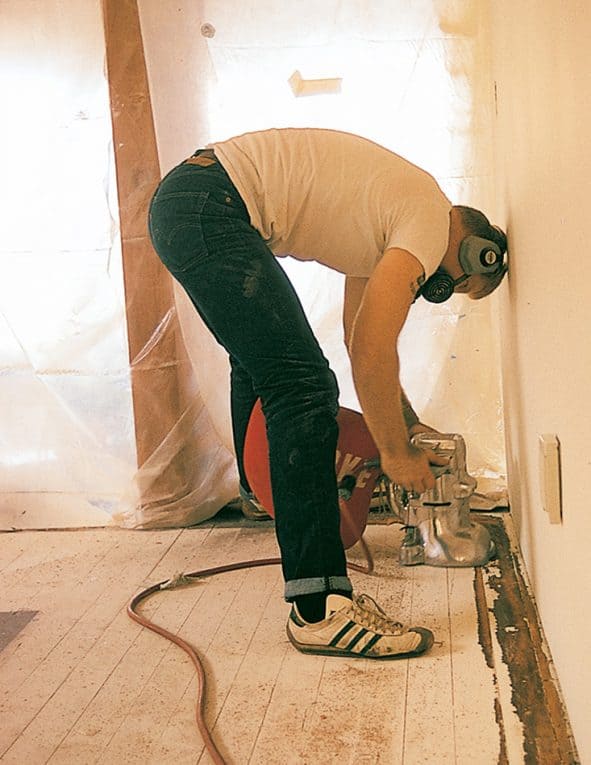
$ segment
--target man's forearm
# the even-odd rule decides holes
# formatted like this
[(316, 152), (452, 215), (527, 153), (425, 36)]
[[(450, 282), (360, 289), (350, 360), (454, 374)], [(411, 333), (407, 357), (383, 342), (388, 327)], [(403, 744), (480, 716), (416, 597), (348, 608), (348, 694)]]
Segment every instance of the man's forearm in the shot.
[(399, 476), (410, 485), (423, 485), (429, 469), (410, 447), (408, 431), (402, 409), (402, 396), (399, 378), (398, 339), (406, 319), (422, 273), (422, 266), (410, 252), (393, 248), (386, 251), (365, 286), (363, 297), (353, 324), (349, 347), (354, 383), (367, 425), (380, 452), (380, 458), (395, 477)]
[(383, 348), (372, 347), (369, 337), (368, 342), (357, 348), (353, 347), (352, 360), (353, 378), (366, 423), (380, 452), (395, 454), (403, 451), (408, 443), (408, 434), (402, 406), (402, 397), (398, 377), (398, 359), (396, 351), (385, 353)]

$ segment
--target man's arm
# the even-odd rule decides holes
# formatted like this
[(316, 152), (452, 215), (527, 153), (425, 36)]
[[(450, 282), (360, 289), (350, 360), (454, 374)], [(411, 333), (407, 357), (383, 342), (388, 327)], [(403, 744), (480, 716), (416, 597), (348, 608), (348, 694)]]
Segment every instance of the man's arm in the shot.
[(384, 255), (362, 290), (360, 285), (348, 280), (349, 290), (349, 310), (345, 299), (345, 327), (350, 319), (346, 317), (352, 309), (356, 295), (360, 290), (361, 298), (352, 325), (349, 347), (355, 385), (366, 422), (379, 450), (382, 468), (391, 479), (405, 488), (420, 493), (434, 486), (434, 478), (428, 462), (440, 462), (435, 454), (412, 447), (408, 441), (408, 434), (402, 410), (402, 391), (399, 380), (398, 338), (418, 289), (424, 276), (421, 264), (410, 252), (398, 249), (389, 249)]
[[(361, 277), (346, 277), (343, 317), (344, 338), (348, 353), (349, 351), (353, 326), (363, 295), (368, 279)], [(414, 410), (404, 390), (401, 388), (401, 401), (403, 416), (410, 437), (420, 432), (431, 431), (435, 432), (433, 428), (423, 424)]]
[[(369, 278), (347, 276), (345, 282), (345, 289), (343, 315), (343, 324), (345, 344), (349, 353), (350, 347), (353, 327), (363, 296), (364, 291)], [(412, 435), (411, 431), (416, 425), (420, 425), (420, 421), (403, 389), (401, 387), (401, 403), (403, 416), (409, 435)]]

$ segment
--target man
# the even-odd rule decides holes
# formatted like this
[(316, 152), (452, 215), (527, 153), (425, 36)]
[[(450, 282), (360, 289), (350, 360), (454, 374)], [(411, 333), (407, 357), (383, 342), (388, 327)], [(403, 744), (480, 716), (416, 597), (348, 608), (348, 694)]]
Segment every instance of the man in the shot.
[(336, 131), (316, 129), (285, 129), (256, 132), (211, 145), (172, 170), (159, 185), (150, 208), (150, 234), (159, 257), (186, 291), (200, 316), (230, 356), (233, 431), (242, 491), (249, 492), (242, 456), (249, 416), (255, 401), (260, 396), (266, 421), (277, 538), (281, 552), (286, 601), (293, 603), (286, 631), (291, 642), (302, 652), (382, 658), (418, 655), (431, 646), (434, 636), (424, 627), (404, 627), (388, 617), (369, 597), (353, 597), (339, 530), (339, 510), (335, 468), (338, 398), (337, 382), (311, 330), (298, 299), (276, 256), (315, 260), (346, 275), (343, 324), (356, 387), (364, 418), (379, 450), (382, 471), (405, 489), (419, 493), (435, 486), (430, 463), (441, 464), (435, 454), (411, 447), (407, 425), (414, 427), (417, 421), (400, 387), (397, 340), (412, 303), (435, 271), (454, 288), (477, 298), (491, 291), (502, 278), (502, 263), (493, 275), (466, 275), (458, 257), (462, 241), (471, 233), (496, 242), (504, 250), (504, 236), (477, 211), (452, 206), (430, 175), (395, 154), (366, 139)]

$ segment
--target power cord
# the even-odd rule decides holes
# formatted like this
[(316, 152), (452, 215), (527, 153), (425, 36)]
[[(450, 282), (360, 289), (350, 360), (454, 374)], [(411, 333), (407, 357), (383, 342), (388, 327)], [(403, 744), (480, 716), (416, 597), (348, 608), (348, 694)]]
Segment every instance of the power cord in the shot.
[[(200, 570), (194, 572), (177, 574), (171, 578), (152, 585), (142, 590), (132, 598), (127, 607), (127, 613), (130, 618), (142, 626), (160, 635), (180, 647), (190, 658), (196, 669), (198, 684), (195, 715), (197, 726), (202, 737), (204, 745), (215, 765), (227, 765), (216, 745), (205, 720), (206, 680), (203, 664), (197, 652), (188, 642), (144, 617), (136, 610), (140, 603), (157, 592), (193, 583), (193, 581), (205, 577), (242, 569), (281, 564), (281, 558), (267, 558), (243, 561)], [(374, 568), (373, 558), (365, 541), (362, 536), (358, 541), (366, 561), (365, 567), (348, 561), (348, 568), (367, 574), (372, 573)]]

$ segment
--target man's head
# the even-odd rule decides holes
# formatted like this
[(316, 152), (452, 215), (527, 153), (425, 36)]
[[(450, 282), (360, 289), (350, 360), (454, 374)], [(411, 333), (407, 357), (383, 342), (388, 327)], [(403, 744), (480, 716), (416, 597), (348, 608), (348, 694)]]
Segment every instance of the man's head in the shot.
[(505, 234), (497, 227), (492, 225), (483, 213), (471, 207), (457, 205), (452, 208), (450, 219), (450, 236), (447, 250), (440, 268), (447, 273), (455, 280), (462, 280), (454, 286), (454, 292), (466, 294), (472, 299), (479, 299), (488, 295), (494, 291), (501, 282), (507, 270), (506, 264), (496, 269), (492, 269), (491, 273), (476, 273), (467, 275), (460, 261), (460, 246), (467, 236), (475, 236), (493, 243), (502, 255), (506, 252), (507, 242)]
[[(503, 255), (507, 251), (507, 238), (501, 229), (492, 225), (483, 213), (471, 207), (457, 205), (452, 208), (452, 227), (454, 217), (463, 234), (462, 239), (467, 236), (476, 236), (494, 243)], [(488, 295), (498, 287), (507, 271), (507, 266), (503, 265), (492, 274), (474, 274), (456, 288), (456, 292), (466, 293), (471, 299), (479, 299)]]
[(437, 271), (423, 284), (417, 295), (421, 295), (430, 302), (438, 303), (443, 302), (456, 293), (466, 294), (472, 299), (479, 299), (488, 295), (500, 284), (507, 269), (503, 258), (507, 244), (505, 235), (497, 226), (492, 226), (486, 217), (478, 210), (463, 206), (453, 206), (450, 215), (449, 238), (446, 252)]

